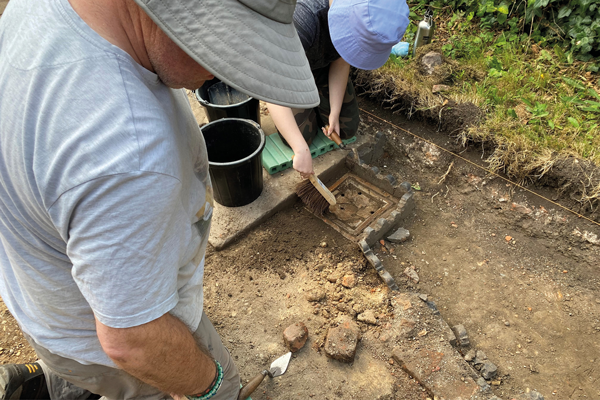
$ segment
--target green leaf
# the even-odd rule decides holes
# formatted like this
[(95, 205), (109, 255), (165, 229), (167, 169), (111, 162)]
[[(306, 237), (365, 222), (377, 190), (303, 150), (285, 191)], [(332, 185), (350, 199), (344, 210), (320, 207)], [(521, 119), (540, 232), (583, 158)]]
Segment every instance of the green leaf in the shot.
[(552, 129), (556, 128), (555, 127), (555, 125), (553, 121), (548, 121), (548, 126)]
[(558, 13), (558, 19), (565, 18), (563, 17), (567, 17), (572, 13), (572, 9), (567, 6), (562, 6)]
[(518, 119), (518, 117), (514, 109), (508, 109), (507, 112), (508, 115), (515, 119)]
[(576, 128), (579, 128), (580, 126), (579, 122), (574, 118), (572, 117), (568, 117), (568, 120), (571, 125)]
[(497, 9), (498, 12), (506, 15), (510, 12), (509, 11), (508, 4), (507, 3), (503, 1), (504, 2), (501, 2)]

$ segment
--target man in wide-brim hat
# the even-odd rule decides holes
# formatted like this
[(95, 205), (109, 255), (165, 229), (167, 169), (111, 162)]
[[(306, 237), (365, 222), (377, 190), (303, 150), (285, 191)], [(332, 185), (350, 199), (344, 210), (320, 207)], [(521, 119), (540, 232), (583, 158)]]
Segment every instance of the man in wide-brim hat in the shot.
[(103, 398), (112, 399), (212, 398), (218, 400), (237, 398), (240, 382), (235, 364), (203, 310), (203, 270), (213, 204), (205, 144), (182, 88), (195, 89), (214, 76), (252, 97), (289, 107), (315, 107), (319, 99), (304, 52), (292, 22), (295, 0), (11, 0), (0, 21), (0, 275), (0, 294), (41, 360), (37, 363), (0, 366), (0, 397), (70, 399)]

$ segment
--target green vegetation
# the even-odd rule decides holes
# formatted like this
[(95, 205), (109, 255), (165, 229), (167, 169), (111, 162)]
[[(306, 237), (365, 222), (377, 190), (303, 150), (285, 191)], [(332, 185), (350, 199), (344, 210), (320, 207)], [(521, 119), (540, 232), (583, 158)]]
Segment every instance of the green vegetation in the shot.
[[(391, 57), (380, 74), (393, 76), (398, 87), (395, 97), (401, 98), (400, 91), (411, 92), (416, 108), (422, 110), (443, 108), (443, 99), (450, 99), (459, 104), (469, 102), (478, 106), (485, 114), (478, 126), (473, 126), (460, 134), (463, 142), (470, 141), (492, 143), (495, 149), (488, 161), (494, 169), (506, 171), (511, 176), (518, 179), (544, 175), (558, 159), (573, 156), (589, 160), (600, 166), (600, 96), (598, 92), (598, 65), (592, 55), (596, 52), (600, 54), (600, 10), (595, 2), (582, 0), (575, 1), (525, 0), (510, 3), (491, 0), (438, 0), (431, 2), (435, 8), (436, 30), (432, 47), (441, 51), (447, 58), (446, 74), (437, 81), (417, 75), (417, 59)], [(421, 4), (410, 6), (413, 23), (405, 36), (406, 41), (412, 42), (417, 25), (427, 6)], [(432, 94), (431, 89), (434, 83), (445, 83), (451, 88), (441, 96)]]

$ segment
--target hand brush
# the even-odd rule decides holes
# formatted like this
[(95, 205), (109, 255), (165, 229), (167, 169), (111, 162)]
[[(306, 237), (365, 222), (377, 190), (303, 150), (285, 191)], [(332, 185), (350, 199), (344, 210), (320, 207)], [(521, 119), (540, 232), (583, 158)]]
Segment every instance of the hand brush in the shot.
[(308, 179), (305, 179), (296, 186), (296, 193), (309, 209), (316, 214), (320, 216), (328, 209), (330, 205), (336, 205), (336, 199), (326, 186), (313, 174), (311, 174)]

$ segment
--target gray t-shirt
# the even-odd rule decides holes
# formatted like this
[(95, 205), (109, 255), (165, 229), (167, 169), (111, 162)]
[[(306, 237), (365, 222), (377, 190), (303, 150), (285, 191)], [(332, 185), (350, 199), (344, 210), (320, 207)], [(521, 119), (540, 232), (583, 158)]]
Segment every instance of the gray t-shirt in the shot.
[(195, 331), (202, 314), (203, 257), (207, 241), (212, 213), (212, 197), (205, 144), (184, 91), (169, 89), (154, 74), (140, 66), (126, 53), (103, 39), (82, 21), (66, 0), (11, 0), (0, 22), (0, 295), (25, 332), (39, 344), (54, 353), (87, 364), (115, 365), (102, 350), (96, 334), (94, 316), (108, 327), (123, 328), (144, 324), (170, 312)]
[(330, 35), (328, 22), (329, 0), (298, 0), (293, 17), (294, 23), (312, 71), (329, 66), (334, 61), (340, 57), (333, 44)]

